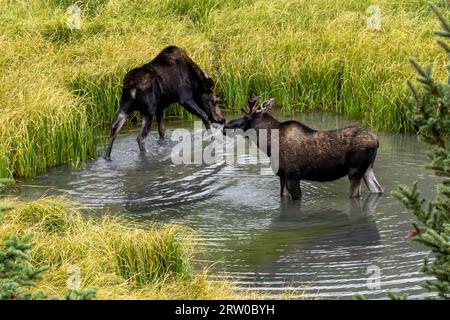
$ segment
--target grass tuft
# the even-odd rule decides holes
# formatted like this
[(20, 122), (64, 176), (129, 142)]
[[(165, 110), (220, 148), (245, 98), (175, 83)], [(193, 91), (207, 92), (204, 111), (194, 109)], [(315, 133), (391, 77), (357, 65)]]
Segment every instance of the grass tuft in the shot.
[(166, 279), (175, 276), (185, 280), (192, 279), (193, 273), (190, 249), (175, 237), (180, 233), (180, 228), (174, 227), (166, 227), (163, 232), (159, 232), (156, 228), (152, 228), (145, 232), (139, 229), (127, 230), (126, 232), (113, 234), (108, 241), (108, 245), (115, 254), (116, 273), (121, 276), (134, 282), (139, 285), (156, 284), (164, 283)]
[(0, 243), (14, 235), (19, 236), (31, 233), (35, 244), (31, 252), (33, 265), (49, 268), (36, 290), (43, 289), (51, 295), (63, 295), (67, 290), (68, 271), (75, 265), (81, 270), (81, 288), (97, 288), (97, 298), (102, 299), (204, 299), (241, 298), (245, 295), (235, 293), (230, 284), (223, 282), (211, 282), (204, 271), (195, 272), (193, 266), (193, 234), (185, 228), (177, 226), (150, 227), (144, 228), (110, 217), (86, 219), (86, 213), (92, 213), (63, 197), (47, 197), (33, 201), (23, 202), (9, 198), (1, 200), (0, 207), (11, 208), (0, 215)]

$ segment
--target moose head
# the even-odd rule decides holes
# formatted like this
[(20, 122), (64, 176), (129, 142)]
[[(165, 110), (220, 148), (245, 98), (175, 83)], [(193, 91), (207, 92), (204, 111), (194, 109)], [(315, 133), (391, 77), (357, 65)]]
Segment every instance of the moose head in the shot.
[(240, 118), (232, 120), (225, 124), (223, 131), (224, 135), (227, 129), (228, 130), (234, 129), (235, 130), (239, 129), (245, 132), (246, 131), (251, 128), (258, 128), (260, 124), (264, 123), (268, 121), (274, 120), (267, 112), (273, 107), (276, 99), (272, 98), (260, 104), (261, 97), (253, 95), (248, 98), (248, 107), (246, 111), (243, 107), (241, 110), (244, 114), (244, 116)]

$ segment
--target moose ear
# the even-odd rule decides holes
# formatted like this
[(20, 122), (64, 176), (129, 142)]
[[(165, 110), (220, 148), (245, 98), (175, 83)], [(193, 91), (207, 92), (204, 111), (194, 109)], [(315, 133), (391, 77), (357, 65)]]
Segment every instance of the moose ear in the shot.
[(211, 78), (205, 73), (205, 76), (203, 84), (205, 89), (208, 91), (213, 91), (215, 85), (213, 79)]
[(266, 112), (268, 111), (274, 106), (275, 102), (275, 98), (270, 98), (270, 99), (266, 101), (262, 104), (261, 109), (262, 112)]

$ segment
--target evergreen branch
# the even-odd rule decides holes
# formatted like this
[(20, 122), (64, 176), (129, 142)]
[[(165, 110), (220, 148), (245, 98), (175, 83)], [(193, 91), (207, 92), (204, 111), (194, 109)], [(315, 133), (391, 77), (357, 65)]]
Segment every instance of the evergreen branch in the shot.
[(441, 23), (441, 25), (445, 31), (450, 33), (450, 24), (440, 11), (435, 5), (431, 4), (430, 3), (430, 7), (433, 12), (440, 21)]
[[(413, 223), (413, 229), (409, 234), (412, 239), (423, 244), (431, 249), (434, 255), (433, 263), (429, 264), (429, 260), (426, 256), (420, 271), (435, 278), (423, 282), (422, 286), (431, 292), (437, 293), (437, 298), (450, 299), (450, 166), (450, 65), (446, 66), (449, 73), (448, 83), (436, 83), (432, 76), (431, 66), (424, 68), (413, 59), (408, 59), (418, 75), (417, 79), (422, 85), (425, 90), (420, 93), (409, 79), (407, 83), (412, 93), (412, 98), (415, 104), (410, 116), (414, 125), (418, 127), (418, 135), (421, 140), (433, 146), (432, 150), (426, 154), (431, 160), (427, 168), (433, 170), (437, 177), (442, 177), (441, 182), (437, 184), (437, 195), (431, 202), (421, 198), (416, 183), (410, 188), (401, 185), (392, 194), (396, 198), (417, 217), (419, 224)], [(450, 24), (435, 6), (431, 5), (432, 10), (440, 21), (443, 29), (435, 33), (445, 39), (450, 38)], [(442, 40), (438, 40), (438, 44), (450, 55), (450, 46)], [(399, 297), (390, 294), (391, 300)]]
[(450, 47), (448, 44), (441, 40), (438, 40), (437, 43), (448, 53), (450, 53)]
[(420, 103), (419, 94), (416, 88), (412, 82), (411, 80), (407, 80), (407, 84), (413, 96), (414, 100), (416, 103)]

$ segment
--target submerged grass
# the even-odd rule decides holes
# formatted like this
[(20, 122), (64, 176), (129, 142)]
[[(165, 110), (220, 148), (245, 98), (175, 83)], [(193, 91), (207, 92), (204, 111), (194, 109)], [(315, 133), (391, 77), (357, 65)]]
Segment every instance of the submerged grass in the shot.
[(31, 232), (34, 236), (34, 244), (32, 252), (33, 264), (50, 267), (36, 289), (43, 289), (52, 295), (60, 295), (67, 291), (68, 270), (73, 266), (78, 266), (81, 271), (81, 288), (94, 287), (98, 289), (97, 299), (232, 299), (253, 297), (250, 293), (246, 295), (235, 293), (231, 285), (224, 282), (211, 282), (205, 272), (196, 273), (192, 266), (192, 234), (187, 230), (178, 226), (153, 227), (145, 228), (135, 226), (113, 218), (101, 218), (87, 219), (81, 214), (83, 209), (66, 198), (56, 197), (48, 197), (26, 203), (13, 199), (3, 199), (0, 206), (14, 209), (0, 213), (0, 243), (14, 235), (20, 236)]
[[(371, 128), (401, 132), (414, 130), (406, 115), (410, 108), (404, 83), (413, 73), (406, 62), (408, 57), (413, 56), (422, 63), (443, 66), (445, 57), (433, 42), (432, 34), (438, 24), (427, 8), (429, 0), (350, 0), (338, 1), (316, 0), (312, 1), (298, 0), (255, 1), (245, 0), (165, 0), (161, 1), (105, 0), (73, 1), (65, 0), (19, 1), (2, 0), (0, 7), (0, 177), (21, 177), (32, 176), (50, 166), (62, 163), (77, 163), (96, 154), (96, 135), (113, 121), (118, 105), (122, 79), (127, 70), (148, 61), (166, 45), (174, 44), (184, 48), (200, 66), (217, 80), (217, 90), (223, 101), (223, 108), (239, 110), (251, 91), (266, 97), (273, 95), (284, 110), (320, 110), (338, 112), (358, 119)], [(367, 8), (372, 4), (379, 5), (382, 15), (382, 31), (373, 31), (366, 28)], [(66, 8), (73, 3), (79, 4), (82, 13), (81, 30), (70, 30), (66, 24), (67, 17)], [(170, 108), (169, 114), (185, 117), (189, 116), (180, 108)], [(448, 7), (448, 1), (433, 0), (441, 8)], [(444, 70), (439, 68), (433, 73), (439, 77), (444, 75)], [(421, 50), (421, 46), (431, 47), (433, 52)]]

